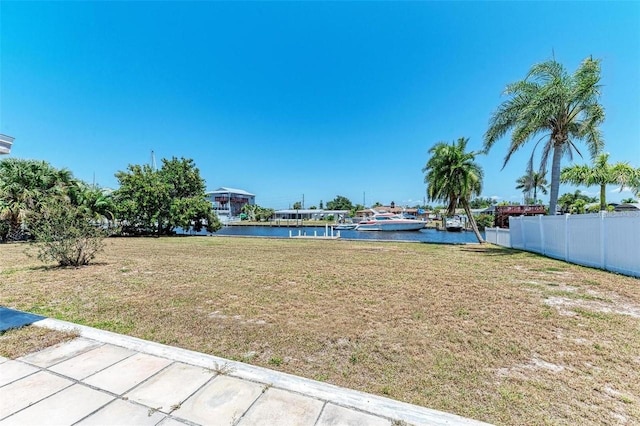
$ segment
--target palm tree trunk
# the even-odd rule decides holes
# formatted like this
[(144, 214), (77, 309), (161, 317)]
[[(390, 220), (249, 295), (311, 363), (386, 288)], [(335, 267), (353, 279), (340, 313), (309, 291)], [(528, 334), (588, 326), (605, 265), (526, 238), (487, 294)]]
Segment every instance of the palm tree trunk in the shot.
[(562, 154), (562, 145), (556, 143), (554, 147), (552, 163), (551, 180), (550, 200), (549, 209), (549, 215), (556, 215), (556, 209), (559, 192), (560, 174), (560, 166)]
[(600, 211), (604, 211), (607, 210), (606, 195), (606, 184), (601, 184), (600, 193)]
[(473, 216), (471, 213), (467, 199), (462, 199), (461, 201), (463, 205), (466, 214), (468, 218), (474, 232), (477, 238), (479, 243), (481, 244), (485, 243), (484, 239), (482, 237), (478, 229), (477, 225)]

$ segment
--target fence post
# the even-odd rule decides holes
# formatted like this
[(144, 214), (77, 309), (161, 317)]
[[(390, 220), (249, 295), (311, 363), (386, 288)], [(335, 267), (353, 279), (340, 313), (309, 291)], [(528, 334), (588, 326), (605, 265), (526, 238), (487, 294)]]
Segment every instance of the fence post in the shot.
[(565, 237), (565, 261), (569, 262), (569, 230), (568, 221), (570, 214), (566, 213), (568, 214), (565, 214), (565, 224), (564, 222), (565, 229), (565, 233), (564, 231)]
[(541, 245), (541, 253), (546, 256), (545, 241), (544, 235), (543, 220), (542, 222), (543, 217), (542, 215), (538, 215), (539, 219), (539, 229)]
[(527, 250), (526, 239), (526, 235), (524, 227), (524, 217), (522, 214), (519, 218), (521, 232), (522, 244), (524, 250)]
[(601, 210), (600, 215), (600, 249), (601, 267), (606, 270), (606, 252), (605, 247), (606, 243), (605, 220), (605, 216), (606, 212)]

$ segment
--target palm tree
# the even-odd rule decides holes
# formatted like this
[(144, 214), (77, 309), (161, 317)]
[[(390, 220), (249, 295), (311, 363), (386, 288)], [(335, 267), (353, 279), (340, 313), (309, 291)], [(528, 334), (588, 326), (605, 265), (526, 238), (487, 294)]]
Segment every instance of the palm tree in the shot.
[(545, 176), (543, 174), (529, 170), (528, 173), (521, 177), (516, 181), (517, 184), (516, 189), (522, 190), (527, 200), (531, 200), (531, 192), (533, 189), (533, 203), (537, 203), (537, 192), (539, 189), (541, 193), (546, 195), (548, 193), (546, 187), (548, 183)]
[(603, 121), (605, 116), (603, 107), (598, 103), (600, 92), (600, 65), (598, 60), (586, 58), (573, 75), (569, 75), (561, 64), (553, 60), (533, 66), (525, 79), (508, 85), (504, 93), (511, 97), (501, 104), (491, 117), (488, 129), (484, 138), (484, 146), (486, 152), (511, 129), (511, 142), (503, 164), (503, 168), (514, 153), (533, 137), (541, 136), (535, 144), (528, 166), (532, 168), (535, 148), (541, 141), (545, 140), (541, 156), (540, 170), (543, 175), (551, 153), (552, 155), (550, 206), (549, 214), (555, 214), (559, 190), (561, 157), (566, 154), (571, 160), (574, 150), (581, 156), (574, 142), (582, 139), (586, 144), (593, 159), (600, 152), (604, 143), (598, 127)]
[(0, 162), (0, 219), (5, 220), (9, 225), (9, 234), (13, 240), (19, 238), (22, 232), (22, 226), (29, 213), (38, 209), (51, 196), (67, 197), (68, 193), (67, 189), (73, 184), (74, 180), (72, 173), (65, 169), (59, 170), (54, 168), (44, 161), (26, 160), (10, 158)]
[(440, 141), (428, 151), (431, 157), (422, 170), (425, 175), (424, 181), (427, 185), (427, 195), (430, 201), (442, 201), (447, 203), (447, 211), (449, 215), (453, 215), (459, 203), (464, 209), (479, 243), (485, 243), (479, 232), (474, 218), (470, 211), (469, 202), (472, 196), (479, 196), (482, 190), (483, 172), (481, 168), (475, 161), (476, 152), (466, 152), (468, 138), (460, 138), (455, 142), (448, 144)]
[(607, 163), (609, 156), (608, 152), (597, 155), (592, 168), (586, 165), (575, 165), (568, 167), (562, 169), (560, 179), (561, 183), (571, 183), (576, 185), (595, 186), (600, 186), (600, 210), (603, 211), (607, 209), (606, 196), (606, 185), (611, 184), (620, 185), (621, 191), (626, 185), (633, 184), (637, 171), (627, 163), (619, 162), (612, 165)]

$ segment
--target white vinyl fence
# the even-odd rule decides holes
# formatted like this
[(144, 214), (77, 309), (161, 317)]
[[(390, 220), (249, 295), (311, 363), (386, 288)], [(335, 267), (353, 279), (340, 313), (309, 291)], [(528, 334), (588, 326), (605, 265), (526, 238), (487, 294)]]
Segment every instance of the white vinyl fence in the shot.
[(487, 228), (485, 232), (487, 241), (495, 244), (538, 253), (551, 257), (582, 265), (600, 268), (632, 276), (640, 277), (640, 212), (615, 212), (591, 214), (555, 216), (529, 216), (511, 217), (509, 221), (510, 229)]

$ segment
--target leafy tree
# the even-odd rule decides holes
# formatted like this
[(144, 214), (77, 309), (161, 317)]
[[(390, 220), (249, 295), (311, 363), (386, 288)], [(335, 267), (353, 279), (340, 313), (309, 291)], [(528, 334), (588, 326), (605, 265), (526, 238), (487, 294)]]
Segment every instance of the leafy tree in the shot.
[(148, 165), (129, 165), (127, 171), (120, 171), (115, 174), (121, 186), (114, 194), (117, 216), (123, 223), (123, 227), (127, 232), (167, 235), (172, 233), (177, 226), (187, 231), (191, 229), (198, 231), (206, 227), (208, 232), (214, 232), (222, 227), (205, 196), (205, 183), (192, 159), (174, 158), (170, 160), (163, 159), (161, 168), (157, 171)]
[(561, 164), (561, 158), (564, 154), (571, 158), (574, 149), (579, 153), (574, 142), (580, 140), (585, 141), (593, 159), (600, 152), (604, 143), (598, 127), (604, 120), (605, 115), (603, 107), (598, 103), (600, 92), (600, 65), (598, 60), (586, 58), (573, 75), (569, 75), (561, 64), (553, 60), (538, 64), (533, 66), (525, 79), (508, 85), (504, 93), (511, 97), (501, 104), (491, 117), (488, 129), (484, 138), (484, 146), (486, 152), (511, 129), (511, 143), (504, 161), (503, 168), (514, 153), (532, 138), (540, 136), (534, 147), (529, 163), (529, 169), (533, 169), (533, 157), (536, 145), (546, 138), (542, 152), (540, 171), (543, 175), (550, 155), (552, 159), (550, 194), (550, 214), (555, 214), (559, 191)]
[[(533, 170), (529, 170), (525, 175), (519, 178), (516, 182), (517, 184), (516, 189), (522, 190), (527, 200), (527, 204), (531, 200), (533, 200), (533, 203), (537, 203), (537, 191), (540, 190), (540, 192), (546, 195), (547, 191), (546, 187), (547, 185), (547, 181), (545, 175), (541, 173), (535, 172)], [(533, 190), (533, 197), (530, 195)]]
[(585, 165), (575, 165), (562, 169), (560, 179), (561, 183), (571, 183), (576, 185), (595, 186), (600, 186), (600, 210), (604, 212), (607, 208), (606, 197), (606, 184), (615, 184), (620, 185), (622, 190), (624, 186), (633, 183), (636, 178), (637, 171), (627, 163), (618, 162), (612, 165), (608, 163), (609, 154), (603, 153), (597, 156), (592, 167)]
[(324, 209), (323, 205), (323, 201), (321, 200), (320, 199), (319, 208), (320, 209)]
[(327, 210), (352, 210), (353, 206), (352, 202), (347, 198), (343, 196), (338, 195), (334, 200), (327, 202)]
[(597, 202), (597, 197), (590, 197), (584, 194), (579, 190), (577, 190), (573, 193), (566, 193), (559, 197), (558, 201), (558, 205), (562, 213), (569, 213), (574, 211), (576, 212), (582, 209), (583, 211), (586, 204)]
[(381, 207), (382, 205), (383, 204), (378, 201), (376, 202), (372, 205), (372, 208)]
[(258, 207), (256, 215), (257, 220), (262, 222), (267, 221), (273, 217), (275, 213), (275, 210), (271, 208)]
[(365, 210), (366, 207), (364, 205), (360, 204), (356, 204), (350, 211), (349, 213), (349, 217), (355, 217), (358, 211)]
[(629, 198), (622, 199), (621, 202), (622, 203), (637, 203), (638, 201), (632, 197), (627, 197)]
[(477, 197), (473, 199), (472, 199), (469, 204), (472, 209), (486, 208), (491, 206), (495, 204), (495, 200), (491, 198), (483, 198)]
[(462, 205), (466, 213), (473, 230), (479, 242), (484, 243), (470, 209), (469, 202), (472, 196), (479, 196), (482, 190), (483, 172), (481, 168), (475, 161), (476, 152), (466, 152), (468, 138), (460, 138), (455, 142), (448, 144), (440, 141), (429, 150), (431, 157), (422, 170), (425, 174), (424, 180), (427, 185), (427, 195), (430, 201), (443, 201), (447, 203), (447, 213), (453, 216), (458, 205)]
[(253, 221), (266, 221), (272, 217), (275, 211), (273, 209), (265, 208), (255, 205), (245, 204), (242, 209), (242, 212), (246, 215), (248, 220)]
[(256, 221), (256, 216), (259, 206), (258, 206), (254, 204), (250, 204), (246, 204), (245, 203), (241, 209), (241, 212), (246, 215), (246, 219), (250, 221)]
[(302, 209), (302, 203), (299, 201), (298, 201), (294, 203), (292, 208), (296, 210), (301, 209)]
[(493, 215), (489, 214), (479, 214), (475, 219), (479, 229), (482, 230), (486, 229), (488, 227), (493, 227), (495, 222), (495, 219)]

